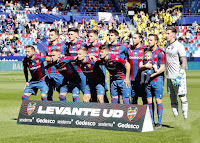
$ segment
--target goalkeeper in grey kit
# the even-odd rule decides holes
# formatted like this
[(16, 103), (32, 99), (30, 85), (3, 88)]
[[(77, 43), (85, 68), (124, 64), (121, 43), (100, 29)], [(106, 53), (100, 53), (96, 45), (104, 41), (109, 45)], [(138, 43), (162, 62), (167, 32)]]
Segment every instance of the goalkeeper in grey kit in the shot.
[(186, 96), (187, 92), (186, 79), (186, 74), (185, 70), (187, 66), (187, 62), (186, 53), (184, 46), (179, 42), (175, 39), (176, 34), (176, 30), (175, 27), (168, 27), (166, 33), (166, 38), (168, 42), (165, 48), (166, 58), (166, 70), (167, 86), (167, 90), (169, 95), (170, 93), (170, 96), (172, 111), (175, 117), (178, 116), (178, 104), (177, 95), (180, 98), (182, 106), (182, 112), (185, 120), (186, 118), (187, 120), (188, 110), (188, 104)]

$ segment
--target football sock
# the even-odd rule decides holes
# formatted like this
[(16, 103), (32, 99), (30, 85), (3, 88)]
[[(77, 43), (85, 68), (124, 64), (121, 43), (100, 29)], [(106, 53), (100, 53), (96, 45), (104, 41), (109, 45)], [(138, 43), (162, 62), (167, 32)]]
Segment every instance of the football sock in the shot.
[(179, 95), (181, 102), (182, 106), (182, 110), (184, 118), (186, 119), (187, 118), (188, 108), (188, 104), (187, 100), (186, 95), (181, 95), (180, 97)]
[(48, 101), (47, 98), (47, 96), (43, 96), (41, 97), (42, 101)]
[(172, 111), (175, 117), (178, 116), (178, 106), (177, 95), (174, 95), (170, 94), (170, 98), (171, 102)]
[(160, 124), (162, 124), (162, 120), (163, 110), (163, 104), (161, 103), (159, 104), (157, 104), (157, 108), (158, 122)]
[(29, 98), (30, 97), (26, 95), (22, 95), (22, 100), (28, 100)]
[(118, 102), (118, 98), (111, 98), (111, 102), (117, 104)]
[(66, 96), (62, 95), (59, 95), (59, 97), (60, 101), (65, 102), (66, 102)]
[(129, 98), (123, 98), (123, 104), (129, 104)]
[(79, 97), (78, 95), (74, 95), (73, 98), (74, 102), (80, 102)]
[(154, 124), (154, 119), (152, 107), (152, 103), (148, 103), (150, 113), (152, 121), (152, 124)]

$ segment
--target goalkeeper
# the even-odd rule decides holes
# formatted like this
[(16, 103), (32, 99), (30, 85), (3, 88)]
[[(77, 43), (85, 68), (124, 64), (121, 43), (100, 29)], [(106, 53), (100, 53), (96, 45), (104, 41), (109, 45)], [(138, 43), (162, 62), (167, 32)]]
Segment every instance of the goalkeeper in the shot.
[(186, 96), (187, 91), (186, 80), (186, 74), (185, 70), (187, 65), (186, 52), (184, 47), (181, 43), (176, 40), (175, 39), (176, 33), (176, 29), (173, 27), (168, 27), (166, 33), (166, 38), (168, 42), (168, 43), (165, 48), (166, 58), (166, 68), (167, 86), (168, 94), (170, 94), (171, 103), (172, 111), (175, 117), (178, 116), (178, 104), (177, 95), (180, 98), (182, 106), (182, 112), (185, 120), (186, 118), (187, 120), (188, 110), (188, 104)]

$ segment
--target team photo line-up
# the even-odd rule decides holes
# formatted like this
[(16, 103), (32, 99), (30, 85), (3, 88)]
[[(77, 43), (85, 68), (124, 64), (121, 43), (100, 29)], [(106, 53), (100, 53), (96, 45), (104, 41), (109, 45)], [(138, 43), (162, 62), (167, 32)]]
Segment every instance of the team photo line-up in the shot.
[[(79, 96), (80, 90), (83, 94), (83, 102), (88, 102), (109, 103), (108, 99), (106, 95), (106, 91), (110, 90), (111, 103), (120, 103), (119, 96), (120, 94), (122, 97), (123, 104), (138, 104), (138, 97), (142, 97), (143, 104), (148, 104), (152, 120), (152, 124), (154, 125), (153, 105), (152, 100), (154, 95), (157, 106), (157, 111), (158, 121), (156, 125), (157, 129), (162, 128), (163, 102), (162, 104), (164, 84), (164, 73), (166, 70), (167, 91), (170, 96), (172, 110), (174, 117), (178, 116), (178, 101), (177, 97), (179, 97), (181, 102), (183, 116), (186, 120), (188, 112), (188, 104), (186, 96), (187, 91), (186, 82), (186, 74), (185, 70), (187, 65), (186, 52), (184, 46), (176, 40), (176, 30), (173, 26), (166, 29), (166, 37), (167, 43), (164, 50), (158, 47), (158, 36), (155, 34), (150, 34), (148, 38), (148, 48), (142, 44), (142, 36), (139, 32), (132, 35), (133, 44), (128, 46), (118, 41), (119, 35), (118, 31), (114, 29), (109, 30), (109, 44), (102, 44), (98, 42), (98, 32), (94, 30), (88, 30), (88, 43), (83, 42), (79, 37), (77, 28), (69, 28), (68, 30), (70, 42), (66, 43), (59, 43), (58, 41), (59, 33), (57, 29), (51, 29), (49, 36), (50, 42), (44, 49), (41, 54), (36, 54), (36, 49), (31, 45), (26, 46), (26, 56), (23, 60), (24, 72), (26, 83), (24, 88), (24, 92), (22, 96), (22, 100), (28, 100), (31, 94), (37, 94), (37, 90), (40, 89), (41, 93), (41, 99), (44, 101), (53, 101), (53, 93), (55, 89), (58, 92), (60, 101), (66, 102), (66, 96), (68, 92), (72, 93), (73, 101), (76, 102), (80, 102)], [(110, 75), (110, 89), (107, 87), (106, 68)], [(30, 81), (28, 79), (28, 68), (32, 77)]]

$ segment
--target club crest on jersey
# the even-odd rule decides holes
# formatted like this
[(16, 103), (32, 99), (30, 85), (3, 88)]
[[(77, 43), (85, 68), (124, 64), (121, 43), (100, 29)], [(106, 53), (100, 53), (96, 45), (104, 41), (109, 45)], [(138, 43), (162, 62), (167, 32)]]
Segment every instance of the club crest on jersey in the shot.
[(77, 47), (80, 48), (81, 46), (81, 44), (77, 44)]
[(119, 45), (118, 47), (117, 45), (116, 50), (120, 49)]
[(139, 50), (139, 53), (142, 53), (143, 51), (144, 50)]
[(138, 110), (138, 108), (134, 106), (130, 107), (129, 107), (127, 112), (127, 116), (130, 121), (131, 121), (136, 117)]
[(28, 115), (30, 115), (34, 112), (36, 105), (36, 103), (33, 103), (33, 104), (30, 102), (27, 107), (27, 111)]

